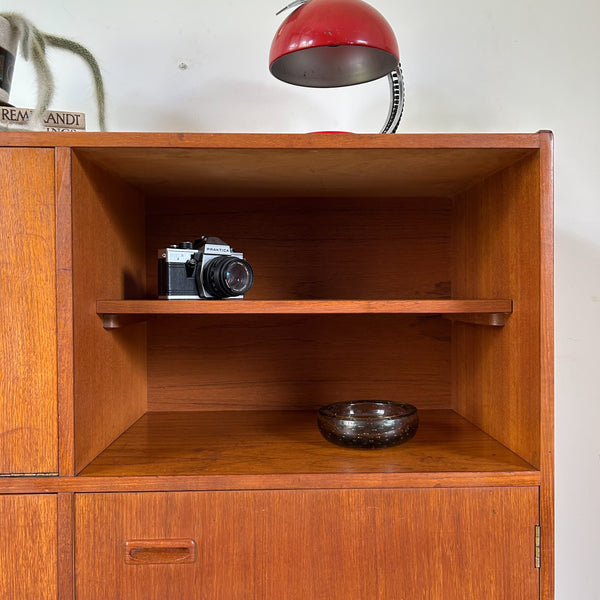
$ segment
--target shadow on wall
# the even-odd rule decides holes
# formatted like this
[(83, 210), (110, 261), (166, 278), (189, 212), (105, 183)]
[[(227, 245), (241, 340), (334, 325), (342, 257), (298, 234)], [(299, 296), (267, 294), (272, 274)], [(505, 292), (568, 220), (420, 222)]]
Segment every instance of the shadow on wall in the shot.
[[(555, 268), (555, 314), (559, 317), (555, 323), (556, 369), (555, 403), (556, 455), (556, 504), (557, 516), (556, 539), (557, 565), (557, 598), (590, 598), (590, 574), (597, 572), (597, 546), (600, 541), (600, 514), (597, 509), (600, 504), (600, 366), (598, 362), (600, 330), (600, 243), (594, 244), (567, 231), (557, 230), (555, 238), (556, 253)], [(575, 553), (568, 550), (584, 545), (587, 551)], [(564, 585), (560, 576), (565, 573)]]
[(595, 355), (600, 331), (600, 243), (594, 244), (581, 237), (577, 237), (571, 232), (556, 230), (555, 235), (555, 313), (561, 316), (556, 325), (557, 346), (561, 344), (557, 349), (557, 358), (568, 359), (578, 352), (591, 352)]

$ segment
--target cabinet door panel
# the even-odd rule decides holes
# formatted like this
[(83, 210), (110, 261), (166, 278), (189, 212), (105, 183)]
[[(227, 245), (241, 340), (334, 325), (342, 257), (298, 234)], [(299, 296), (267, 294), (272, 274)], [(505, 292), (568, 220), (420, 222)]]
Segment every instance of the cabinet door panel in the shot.
[(538, 516), (538, 488), (490, 488), (486, 489), (253, 491), (104, 494), (78, 494), (76, 501), (76, 588), (78, 600), (110, 598), (149, 599), (177, 598), (211, 600), (336, 599), (393, 600), (538, 598), (539, 578), (533, 562), (534, 529)]
[(0, 599), (53, 600), (57, 599), (57, 501), (55, 495), (0, 495), (0, 520), (2, 531), (0, 537)]
[(57, 469), (57, 396), (55, 246), (54, 179), (54, 151), (49, 149), (0, 149), (0, 171), (2, 178), (0, 189), (0, 473), (55, 473)]

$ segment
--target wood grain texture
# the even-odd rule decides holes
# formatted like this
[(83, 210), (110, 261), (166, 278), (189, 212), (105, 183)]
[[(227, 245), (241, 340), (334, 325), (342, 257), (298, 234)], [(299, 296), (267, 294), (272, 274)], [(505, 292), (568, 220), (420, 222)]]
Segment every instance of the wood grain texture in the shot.
[(540, 498), (542, 530), (541, 535), (541, 558), (542, 562), (541, 581), (541, 596), (543, 600), (551, 600), (554, 596), (554, 559), (555, 553), (554, 544), (554, 402), (554, 209), (553, 148), (553, 135), (549, 132), (542, 136), (540, 154), (540, 338), (540, 386), (541, 420), (540, 424), (541, 446), (541, 474), (542, 478)]
[(174, 316), (156, 318), (148, 323), (148, 410), (188, 410), (307, 409), (342, 400), (372, 398), (405, 401), (423, 408), (445, 408), (450, 406), (450, 323), (438, 317), (402, 315), (204, 315), (200, 317)]
[(508, 134), (504, 133), (432, 134), (399, 134), (395, 135), (369, 134), (252, 134), (227, 133), (139, 132), (63, 132), (59, 133), (45, 132), (13, 132), (3, 132), (2, 144), (6, 146), (21, 146), (44, 147), (67, 146), (75, 148), (153, 148), (168, 149), (175, 148), (278, 149), (299, 148), (303, 149), (320, 148), (354, 148), (374, 149), (387, 148), (454, 149), (472, 148), (479, 149), (535, 149), (540, 147), (540, 139), (546, 132)]
[(57, 495), (0, 495), (0, 521), (2, 525), (2, 533), (0, 537), (0, 598), (8, 599), (63, 600), (57, 595)]
[(146, 407), (146, 333), (144, 323), (133, 326), (124, 331), (106, 332), (95, 310), (96, 300), (103, 297), (123, 298), (138, 297), (144, 286), (144, 247), (143, 200), (135, 190), (93, 166), (73, 158), (71, 191), (73, 196), (72, 213), (73, 249), (72, 259), (73, 277), (73, 389), (75, 448), (75, 470), (79, 471), (143, 413)]
[(255, 300), (231, 301), (227, 300), (206, 302), (191, 300), (166, 301), (160, 300), (99, 300), (96, 305), (97, 314), (149, 315), (160, 314), (185, 314), (192, 315), (215, 314), (389, 314), (439, 314), (472, 313), (486, 315), (498, 313), (506, 314), (512, 311), (512, 300), (455, 300), (276, 300)]
[(57, 359), (59, 367), (58, 372), (58, 431), (59, 453), (59, 475), (74, 475), (74, 444), (73, 353), (73, 321), (72, 216), (71, 173), (71, 151), (68, 147), (56, 148), (55, 155), (56, 238), (57, 315)]
[[(539, 597), (539, 573), (533, 566), (533, 530), (538, 518), (538, 493), (536, 488), (485, 488), (477, 490), (391, 490), (295, 491), (117, 494), (78, 494), (76, 502), (76, 565), (77, 599), (118, 598), (153, 600), (167, 597), (236, 600), (284, 598), (288, 600), (366, 598), (388, 599), (409, 598), (413, 599), (478, 600)], [(199, 559), (192, 564), (138, 565), (126, 564), (122, 554), (125, 541), (135, 539), (191, 538), (197, 542)]]
[(54, 152), (50, 150), (18, 149), (0, 149), (0, 170), (3, 180), (0, 190), (0, 473), (54, 473), (58, 471), (57, 416), (56, 305), (54, 188)]
[(14, 494), (49, 493), (188, 491), (269, 490), (276, 489), (302, 490), (313, 489), (393, 489), (416, 488), (463, 488), (540, 486), (540, 472), (533, 470), (514, 471), (393, 472), (373, 473), (314, 473), (258, 475), (206, 475), (120, 476), (30, 477), (8, 478), (2, 482), (3, 492)]
[(273, 198), (328, 197), (348, 198), (367, 195), (371, 197), (426, 196), (446, 197), (462, 190), (475, 180), (480, 180), (528, 154), (530, 150), (510, 148), (481, 149), (467, 148), (417, 148), (341, 146), (339, 140), (329, 146), (290, 147), (184, 148), (172, 148), (167, 152), (160, 148), (79, 149), (77, 152), (120, 176), (152, 197), (239, 197)]
[(451, 410), (421, 410), (419, 428), (414, 438), (406, 444), (382, 450), (364, 451), (342, 448), (327, 442), (318, 431), (315, 411), (247, 411), (148, 413), (87, 467), (81, 474), (85, 476), (243, 475), (309, 474), (426, 472), (430, 473), (470, 471), (487, 472), (516, 472), (533, 470), (531, 466)]
[(452, 281), (453, 296), (462, 297), (509, 297), (513, 299), (513, 313), (504, 328), (491, 328), (455, 323), (453, 329), (453, 374), (456, 408), (460, 413), (538, 468), (540, 464), (540, 318), (540, 175), (539, 156), (535, 155), (498, 173), (455, 199), (454, 218), (454, 248), (455, 260)]
[[(400, 397), (433, 407), (448, 406), (449, 326), (439, 321), (386, 320), (377, 315), (361, 320), (342, 320), (338, 314), (325, 319), (312, 313), (297, 319), (253, 316), (229, 319), (157, 319), (148, 324), (148, 405), (151, 410), (242, 408), (305, 408), (351, 397)], [(272, 307), (311, 306), (314, 300), (348, 299), (378, 302), (388, 299), (440, 299), (449, 297), (450, 245), (450, 201), (443, 199), (398, 200), (353, 198), (344, 200), (299, 198), (281, 200), (200, 198), (169, 203), (148, 200), (147, 239), (147, 297), (156, 297), (156, 250), (178, 240), (195, 238), (202, 232), (216, 232), (248, 258), (255, 270), (255, 285), (243, 302), (267, 300)], [(281, 299), (292, 303), (274, 304)]]
[(74, 494), (69, 491), (57, 494), (57, 522), (58, 542), (57, 546), (58, 588), (58, 600), (68, 600), (74, 598), (74, 564), (73, 557), (74, 531)]
[(218, 236), (243, 254), (253, 267), (255, 277), (253, 286), (246, 296), (246, 300), (273, 300), (350, 299), (355, 300), (450, 299), (451, 231), (451, 202), (446, 199), (412, 199), (360, 197), (344, 198), (310, 198), (299, 196), (285, 199), (251, 198), (231, 198), (223, 200), (210, 196), (166, 202), (164, 198), (147, 201), (146, 265), (147, 275), (146, 298), (157, 298), (157, 251), (171, 244), (208, 235)]

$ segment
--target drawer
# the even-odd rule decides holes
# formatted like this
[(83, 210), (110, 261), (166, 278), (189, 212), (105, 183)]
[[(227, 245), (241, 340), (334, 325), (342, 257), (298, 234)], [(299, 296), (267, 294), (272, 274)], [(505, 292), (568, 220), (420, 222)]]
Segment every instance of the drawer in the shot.
[(75, 578), (78, 600), (116, 598), (139, 599), (264, 600), (365, 599), (472, 599), (539, 598), (539, 572), (534, 565), (534, 531), (538, 518), (538, 488), (513, 488), (376, 490), (301, 490), (76, 494)]

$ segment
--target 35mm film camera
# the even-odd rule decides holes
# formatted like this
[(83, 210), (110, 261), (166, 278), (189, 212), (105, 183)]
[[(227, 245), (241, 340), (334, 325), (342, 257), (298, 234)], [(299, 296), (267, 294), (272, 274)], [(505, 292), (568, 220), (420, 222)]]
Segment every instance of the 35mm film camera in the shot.
[(251, 289), (254, 279), (252, 267), (243, 257), (243, 253), (237, 253), (219, 237), (202, 237), (193, 243), (187, 241), (158, 250), (158, 295), (160, 299), (210, 299), (241, 298)]

